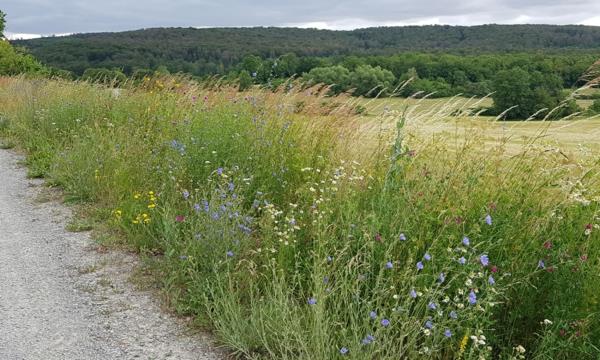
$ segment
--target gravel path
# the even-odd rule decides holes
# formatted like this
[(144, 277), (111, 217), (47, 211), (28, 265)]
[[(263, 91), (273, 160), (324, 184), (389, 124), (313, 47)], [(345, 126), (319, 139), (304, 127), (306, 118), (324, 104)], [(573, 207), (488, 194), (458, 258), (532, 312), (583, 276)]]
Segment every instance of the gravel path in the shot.
[(211, 348), (206, 337), (188, 334), (186, 325), (161, 311), (159, 305), (150, 293), (135, 289), (128, 280), (137, 261), (135, 256), (114, 251), (99, 252), (87, 233), (67, 233), (65, 226), (70, 214), (68, 209), (54, 201), (41, 202), (40, 195), (45, 191), (40, 180), (25, 179), (26, 170), (16, 163), (22, 158), (8, 151), (0, 150), (0, 360), (41, 359), (47, 360), (60, 359), (218, 359), (224, 356)]

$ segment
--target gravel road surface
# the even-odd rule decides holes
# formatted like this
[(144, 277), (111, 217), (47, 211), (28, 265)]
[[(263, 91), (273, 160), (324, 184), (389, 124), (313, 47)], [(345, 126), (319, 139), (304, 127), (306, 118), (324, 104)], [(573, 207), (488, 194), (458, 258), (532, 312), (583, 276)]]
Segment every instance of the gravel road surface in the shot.
[(136, 256), (116, 251), (101, 251), (87, 233), (71, 233), (65, 230), (70, 215), (69, 209), (47, 197), (48, 189), (43, 186), (43, 181), (26, 179), (26, 170), (17, 163), (23, 158), (10, 151), (0, 150), (0, 360), (42, 359), (46, 360), (93, 359), (223, 359), (224, 355), (212, 347), (208, 338), (200, 334), (192, 334), (182, 321), (164, 313), (151, 293), (136, 289), (129, 280), (137, 261)]

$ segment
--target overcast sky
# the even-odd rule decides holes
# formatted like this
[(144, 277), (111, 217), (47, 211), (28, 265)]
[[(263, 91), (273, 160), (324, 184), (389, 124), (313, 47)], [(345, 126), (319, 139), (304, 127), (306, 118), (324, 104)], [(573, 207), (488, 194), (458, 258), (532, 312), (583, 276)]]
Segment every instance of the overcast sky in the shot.
[(573, 24), (600, 25), (600, 0), (379, 0), (359, 1), (337, 0), (299, 0), (294, 1), (268, 0), (220, 0), (216, 1), (202, 0), (1, 0), (0, 9), (8, 14), (7, 35), (11, 37), (39, 34), (57, 34), (87, 32), (119, 31), (143, 28), (179, 26), (185, 27), (242, 26), (290, 26), (335, 29), (350, 29), (373, 26), (444, 24), (469, 25), (491, 23), (513, 24), (518, 23)]

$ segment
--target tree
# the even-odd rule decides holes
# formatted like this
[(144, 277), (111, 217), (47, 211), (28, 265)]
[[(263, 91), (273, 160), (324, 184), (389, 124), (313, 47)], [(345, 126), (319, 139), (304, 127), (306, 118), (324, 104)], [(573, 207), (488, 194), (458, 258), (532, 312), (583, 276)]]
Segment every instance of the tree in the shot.
[(4, 37), (3, 33), (5, 26), (5, 18), (6, 14), (0, 10), (0, 38), (2, 38)]
[(350, 71), (343, 66), (337, 65), (338, 66), (320, 67), (313, 68), (308, 74), (305, 74), (303, 78), (311, 85), (320, 84), (331, 85), (330, 90), (332, 94), (339, 94), (347, 89)]
[[(566, 97), (562, 90), (562, 79), (554, 74), (548, 73), (542, 73), (538, 71), (528, 72), (519, 67), (516, 67), (511, 69), (500, 71), (494, 79), (493, 88), (494, 92), (492, 95), (494, 102), (493, 113), (500, 114), (509, 109), (505, 114), (507, 119), (526, 119), (536, 114), (536, 117), (543, 117), (551, 110), (561, 105)], [(571, 102), (560, 111), (555, 112), (555, 116), (564, 116), (577, 110)]]
[(239, 84), (239, 91), (243, 91), (249, 88), (253, 85), (253, 80), (251, 76), (248, 72), (249, 71), (242, 70), (244, 71), (241, 71), (238, 78)]
[(361, 65), (356, 68), (356, 70), (350, 74), (350, 87), (355, 89), (353, 94), (359, 96), (375, 97), (382, 91), (385, 93), (394, 89), (390, 89), (395, 80), (393, 73), (378, 66), (374, 67), (367, 65)]

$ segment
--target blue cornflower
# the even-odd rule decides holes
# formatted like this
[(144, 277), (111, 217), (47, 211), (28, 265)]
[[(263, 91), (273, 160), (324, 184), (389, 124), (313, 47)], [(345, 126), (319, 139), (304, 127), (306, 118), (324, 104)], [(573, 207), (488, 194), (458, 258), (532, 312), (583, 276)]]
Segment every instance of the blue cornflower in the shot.
[(494, 285), (495, 283), (495, 278), (494, 280), (493, 276), (490, 275), (488, 278), (488, 282), (490, 285)]
[(220, 216), (219, 213), (215, 212), (213, 212), (212, 217), (213, 220), (219, 220)]
[(429, 253), (425, 253), (424, 258), (426, 261), (430, 261), (431, 259), (431, 255)]
[(183, 198), (187, 200), (189, 198), (190, 194), (187, 190), (184, 190), (182, 193)]
[(315, 305), (317, 302), (316, 298), (312, 297), (310, 298), (309, 298), (307, 302), (308, 302), (309, 305)]
[(223, 168), (221, 167), (219, 167), (216, 171), (219, 176), (221, 176), (223, 173)]
[(462, 244), (465, 246), (469, 246), (470, 244), (470, 239), (466, 236), (464, 236), (462, 240)]
[(349, 350), (345, 347), (343, 347), (339, 350), (340, 352), (340, 354), (345, 355), (347, 354)]
[(393, 267), (393, 263), (390, 261), (388, 261), (385, 266), (387, 269), (392, 269)]
[(458, 259), (458, 262), (462, 265), (463, 265), (467, 262), (466, 261), (465, 257), (462, 257)]
[(441, 283), (443, 283), (444, 282), (446, 277), (445, 273), (442, 272), (438, 277), (438, 281)]
[(422, 262), (420, 260), (416, 265), (418, 270), (422, 270), (424, 267)]
[(471, 305), (475, 305), (477, 301), (477, 297), (474, 291), (472, 290), (471, 290), (468, 297), (468, 300)]
[(201, 209), (200, 205), (196, 203), (196, 204), (193, 205), (193, 207), (195, 211), (199, 212)]
[(390, 321), (389, 320), (384, 318), (385, 319), (382, 319), (380, 323), (381, 323), (382, 326), (386, 327), (390, 325)]
[(402, 241), (406, 241), (407, 239), (404, 233), (401, 233), (399, 236), (399, 240)]
[(488, 213), (485, 218), (485, 220), (486, 224), (491, 226), (492, 224), (492, 218)]
[(489, 262), (489, 260), (488, 255), (484, 254), (483, 254), (481, 255), (480, 256), (480, 263), (484, 266), (488, 266)]
[(234, 255), (235, 254), (231, 251), (227, 251), (226, 255), (228, 256), (226, 257), (233, 257)]
[(373, 336), (370, 334), (369, 334), (364, 338), (362, 339), (362, 343), (363, 345), (367, 345), (371, 343), (375, 340), (374, 336)]
[(449, 317), (452, 319), (457, 319), (457, 317), (458, 317), (456, 312), (453, 310), (449, 313)]
[(418, 296), (417, 292), (413, 289), (411, 289), (409, 295), (410, 293), (410, 297), (412, 298), (416, 298)]
[(235, 185), (231, 182), (229, 182), (228, 185), (228, 190), (231, 192), (233, 192), (235, 188)]
[(428, 304), (428, 308), (431, 310), (435, 310), (437, 309), (437, 305), (433, 302), (431, 302)]
[(428, 329), (432, 329), (433, 328), (433, 324), (431, 320), (428, 320), (426, 321), (424, 326)]
[(377, 318), (377, 314), (376, 311), (370, 311), (369, 316), (371, 319), (375, 320)]
[(543, 260), (539, 260), (538, 263), (538, 268), (545, 269), (545, 262)]
[(444, 332), (444, 336), (448, 338), (450, 338), (452, 336), (452, 332), (448, 329), (447, 328)]
[(209, 202), (206, 200), (202, 200), (202, 205), (204, 209), (205, 212), (209, 212)]

